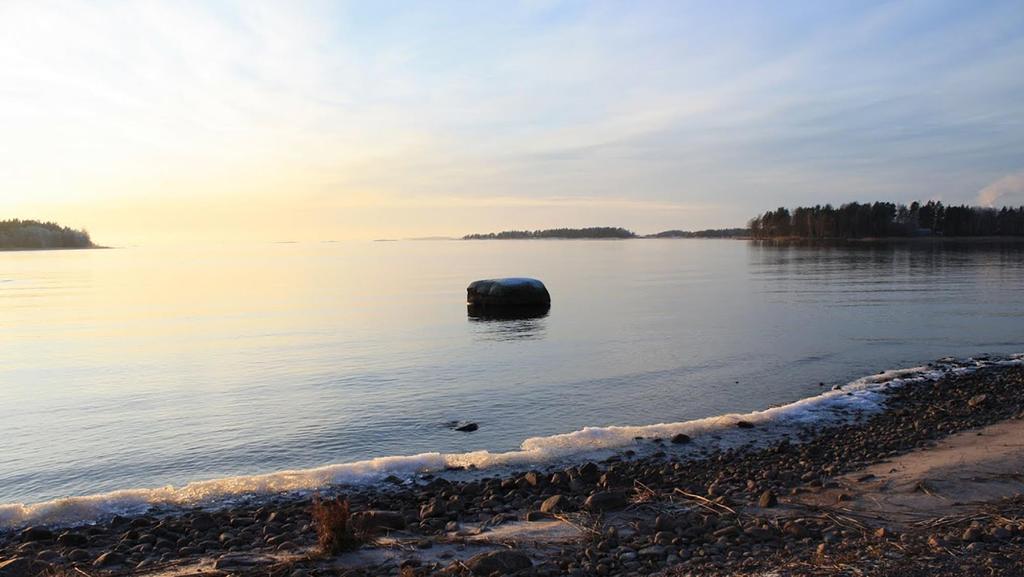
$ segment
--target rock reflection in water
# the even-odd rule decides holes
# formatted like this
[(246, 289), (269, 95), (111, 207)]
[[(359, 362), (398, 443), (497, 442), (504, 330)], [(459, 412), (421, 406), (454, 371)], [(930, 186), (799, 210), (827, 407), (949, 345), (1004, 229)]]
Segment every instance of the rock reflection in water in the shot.
[(515, 340), (530, 340), (543, 338), (546, 327), (545, 319), (549, 313), (550, 307), (488, 308), (469, 306), (467, 310), (468, 320), (476, 325), (476, 330), (481, 338), (500, 341)]

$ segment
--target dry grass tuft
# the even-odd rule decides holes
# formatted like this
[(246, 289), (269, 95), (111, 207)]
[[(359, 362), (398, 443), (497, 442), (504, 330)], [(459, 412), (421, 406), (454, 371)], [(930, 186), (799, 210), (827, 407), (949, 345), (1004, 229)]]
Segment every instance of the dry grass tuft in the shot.
[(311, 510), (312, 523), (316, 531), (318, 539), (318, 544), (322, 553), (331, 555), (356, 549), (366, 541), (366, 537), (360, 532), (355, 531), (351, 522), (351, 514), (348, 500), (344, 500), (340, 497), (329, 500), (321, 499), (319, 495), (314, 495)]

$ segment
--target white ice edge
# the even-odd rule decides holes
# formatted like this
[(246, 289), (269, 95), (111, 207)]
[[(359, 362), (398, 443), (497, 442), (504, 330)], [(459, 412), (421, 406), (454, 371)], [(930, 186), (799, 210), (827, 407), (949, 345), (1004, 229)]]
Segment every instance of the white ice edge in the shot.
[[(724, 437), (747, 438), (768, 430), (783, 434), (809, 424), (841, 419), (852, 411), (868, 413), (880, 410), (882, 389), (912, 382), (935, 381), (946, 375), (972, 372), (982, 367), (1024, 365), (1024, 353), (996, 360), (974, 360), (934, 366), (892, 370), (858, 379), (840, 388), (785, 405), (745, 414), (728, 414), (683, 422), (633, 426), (588, 427), (569, 433), (525, 439), (518, 450), (494, 453), (484, 450), (458, 454), (426, 453), (409, 456), (391, 456), (301, 470), (289, 470), (250, 476), (240, 476), (194, 482), (178, 487), (124, 489), (96, 495), (70, 497), (32, 504), (17, 503), (0, 504), (0, 530), (36, 525), (63, 526), (91, 522), (115, 514), (138, 514), (154, 507), (168, 508), (210, 505), (241, 496), (264, 496), (299, 491), (310, 491), (341, 484), (371, 484), (389, 476), (408, 477), (418, 474), (439, 472), (454, 467), (474, 467), (481, 469), (508, 467), (544, 466), (563, 459), (584, 458), (597, 452), (608, 452), (636, 446), (635, 437), (670, 437), (681, 432), (689, 435), (698, 445), (714, 434), (716, 444)], [(759, 425), (757, 433), (743, 432), (734, 426), (740, 419)]]

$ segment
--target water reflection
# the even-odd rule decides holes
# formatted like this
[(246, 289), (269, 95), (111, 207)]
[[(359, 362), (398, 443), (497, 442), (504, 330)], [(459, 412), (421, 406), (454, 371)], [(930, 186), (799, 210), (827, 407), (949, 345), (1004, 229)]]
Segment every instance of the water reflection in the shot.
[(467, 306), (467, 316), (469, 321), (475, 325), (474, 329), (477, 335), (485, 340), (507, 341), (518, 340), (537, 340), (543, 338), (546, 330), (546, 320), (551, 306), (533, 307), (501, 308), (487, 308)]
[(748, 244), (748, 271), (762, 292), (784, 302), (827, 304), (831, 307), (870, 306), (889, 308), (896, 304), (907, 308), (942, 303), (970, 304), (982, 299), (999, 299), (1006, 290), (1012, 290), (1024, 267), (1024, 243), (1018, 242), (945, 240), (928, 242), (752, 242)]

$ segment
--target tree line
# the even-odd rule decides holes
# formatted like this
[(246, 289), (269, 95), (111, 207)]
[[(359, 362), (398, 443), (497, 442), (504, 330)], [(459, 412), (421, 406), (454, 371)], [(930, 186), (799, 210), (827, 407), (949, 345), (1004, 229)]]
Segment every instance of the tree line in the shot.
[(94, 246), (86, 230), (77, 230), (50, 222), (41, 222), (33, 220), (26, 220), (12, 219), (0, 221), (0, 249), (40, 249), (63, 248), (89, 248)]
[(844, 204), (837, 208), (829, 204), (810, 207), (798, 207), (792, 210), (782, 207), (755, 217), (749, 224), (752, 237), (762, 239), (774, 238), (841, 239), (879, 237), (939, 236), (954, 237), (991, 236), (1024, 236), (1024, 207), (1004, 207), (1000, 209), (965, 205), (947, 206), (938, 201), (929, 201), (923, 204), (916, 201), (908, 205), (889, 202), (859, 203), (855, 202)]

